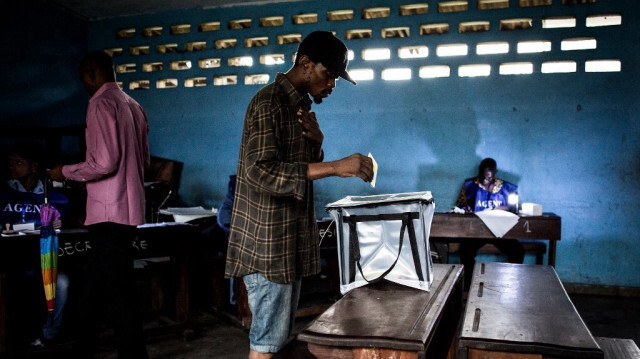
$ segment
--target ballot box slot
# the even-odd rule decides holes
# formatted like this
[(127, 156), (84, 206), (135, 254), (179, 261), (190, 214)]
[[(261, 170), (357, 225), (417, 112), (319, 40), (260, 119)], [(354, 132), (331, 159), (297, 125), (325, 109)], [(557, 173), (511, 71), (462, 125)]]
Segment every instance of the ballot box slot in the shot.
[(477, 332), (479, 328), (481, 314), (481, 310), (480, 308), (476, 308), (475, 311), (472, 329), (473, 332)]

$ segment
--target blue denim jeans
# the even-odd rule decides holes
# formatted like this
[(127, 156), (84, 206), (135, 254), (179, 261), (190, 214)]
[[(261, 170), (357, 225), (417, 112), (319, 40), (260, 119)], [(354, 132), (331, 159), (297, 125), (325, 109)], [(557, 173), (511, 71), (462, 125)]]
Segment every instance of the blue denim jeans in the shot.
[(301, 279), (289, 284), (281, 284), (269, 281), (261, 274), (253, 273), (243, 277), (248, 295), (248, 302), (252, 315), (252, 321), (249, 336), (251, 350), (262, 353), (277, 353), (286, 343), (293, 329), (295, 322), (295, 318), (300, 292)]
[[(53, 313), (47, 313), (46, 320), (42, 328), (42, 335), (44, 339), (54, 339), (60, 330), (68, 297), (69, 285), (69, 277), (63, 272), (58, 272), (56, 284), (55, 303), (55, 307)], [(33, 269), (26, 272), (27, 276), (37, 281), (39, 286), (42, 286), (42, 281), (41, 270), (37, 269)], [(45, 302), (42, 306), (46, 307)]]
[(69, 277), (64, 273), (59, 272), (57, 277), (56, 286), (55, 308), (53, 313), (47, 316), (47, 320), (42, 329), (43, 337), (50, 340), (55, 338), (59, 331), (63, 320), (63, 312), (68, 298), (69, 284)]

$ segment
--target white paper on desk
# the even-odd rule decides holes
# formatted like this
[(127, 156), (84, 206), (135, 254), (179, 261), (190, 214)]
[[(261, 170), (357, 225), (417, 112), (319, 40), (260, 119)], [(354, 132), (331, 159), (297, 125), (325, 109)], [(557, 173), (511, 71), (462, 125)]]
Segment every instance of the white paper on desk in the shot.
[(24, 223), (18, 224), (17, 223), (12, 225), (12, 229), (15, 231), (22, 231), (35, 230), (35, 224), (32, 222), (28, 223)]
[(509, 230), (515, 226), (519, 219), (519, 216), (513, 213), (502, 210), (497, 209), (493, 210), (486, 210), (474, 213), (479, 217), (489, 229), (496, 237), (500, 238), (506, 234)]
[(193, 225), (189, 223), (177, 222), (160, 222), (156, 223), (148, 223), (142, 224), (137, 226), (137, 228), (153, 228), (157, 227), (178, 226), (191, 226)]
[(10, 233), (2, 233), (1, 236), (4, 237), (10, 237), (23, 236), (26, 234), (22, 232), (17, 232), (13, 231)]
[(161, 213), (172, 214), (190, 215), (191, 214), (210, 214), (213, 212), (210, 210), (208, 210), (201, 206), (198, 206), (194, 207), (169, 207), (165, 209), (161, 209), (160, 211)]
[(213, 216), (217, 214), (217, 209), (213, 208), (209, 211), (201, 206), (195, 207), (171, 207), (164, 209), (158, 211), (163, 214), (173, 215), (175, 222), (187, 222), (196, 219), (200, 218)]

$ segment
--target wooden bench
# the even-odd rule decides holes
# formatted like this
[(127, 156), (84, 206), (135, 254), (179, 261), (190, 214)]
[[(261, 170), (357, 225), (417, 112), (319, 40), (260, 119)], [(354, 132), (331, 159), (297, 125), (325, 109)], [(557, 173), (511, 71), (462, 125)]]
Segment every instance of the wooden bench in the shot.
[[(531, 254), (536, 256), (536, 264), (544, 264), (544, 256), (547, 251), (547, 247), (545, 243), (541, 242), (521, 242), (524, 248), (525, 254)], [(477, 254), (489, 254), (498, 255), (503, 254), (499, 249), (492, 244), (486, 244), (478, 250)], [(447, 254), (456, 253), (458, 252), (461, 243), (455, 242), (449, 242), (447, 248)]]
[(499, 263), (476, 263), (458, 341), (457, 359), (466, 359), (601, 359), (605, 358), (603, 352), (573, 305), (552, 266)]
[(604, 337), (596, 337), (596, 340), (603, 351), (605, 359), (635, 359), (640, 358), (640, 350), (634, 341), (630, 339), (610, 338)]
[(382, 358), (405, 359), (441, 359), (454, 357), (456, 334), (462, 309), (462, 283), (463, 269), (462, 265), (434, 264), (434, 277), (432, 287), (428, 292), (386, 281), (368, 285), (351, 290), (318, 317), (297, 336), (298, 341), (306, 342), (309, 352), (319, 359), (363, 359)]

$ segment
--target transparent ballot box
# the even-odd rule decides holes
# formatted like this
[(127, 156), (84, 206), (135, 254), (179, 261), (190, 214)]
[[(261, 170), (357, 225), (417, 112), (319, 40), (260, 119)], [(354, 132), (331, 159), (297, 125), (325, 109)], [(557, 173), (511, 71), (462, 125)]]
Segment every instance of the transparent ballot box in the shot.
[(340, 292), (344, 294), (355, 288), (384, 279), (400, 284), (427, 291), (429, 290), (433, 279), (433, 268), (429, 245), (429, 234), (435, 207), (431, 192), (418, 192), (363, 196), (348, 196), (338, 201), (326, 205), (326, 210), (336, 222), (340, 280)]

